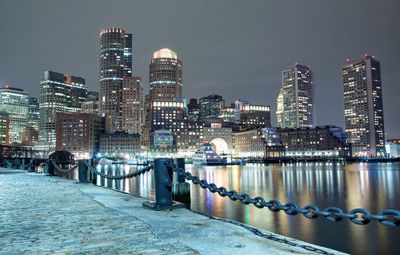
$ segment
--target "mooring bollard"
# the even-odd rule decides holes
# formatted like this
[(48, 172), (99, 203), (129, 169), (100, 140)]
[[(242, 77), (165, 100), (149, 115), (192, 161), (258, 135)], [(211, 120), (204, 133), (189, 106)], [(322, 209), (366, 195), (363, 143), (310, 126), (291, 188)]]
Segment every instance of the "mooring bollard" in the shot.
[(78, 163), (78, 181), (81, 183), (87, 183), (89, 182), (88, 169), (88, 168), (85, 163), (84, 160), (79, 160)]
[(156, 201), (150, 201), (143, 203), (143, 207), (148, 209), (157, 210), (169, 210), (177, 208), (183, 208), (186, 206), (182, 203), (174, 202), (172, 199), (172, 183), (173, 173), (171, 169), (166, 166), (166, 162), (171, 162), (172, 164), (172, 159), (166, 158), (160, 158), (154, 160), (154, 165), (153, 163), (154, 168), (155, 188), (155, 193)]
[(47, 163), (47, 174), (51, 176), (54, 176), (54, 165), (51, 159), (49, 159)]
[[(190, 184), (185, 181), (185, 176), (176, 174), (175, 172), (174, 177), (174, 181), (172, 191), (172, 199), (176, 201), (181, 202), (185, 204), (186, 208), (190, 209), (191, 200), (190, 195)], [(185, 159), (183, 158), (178, 158), (174, 160), (177, 167), (181, 169), (185, 169)]]

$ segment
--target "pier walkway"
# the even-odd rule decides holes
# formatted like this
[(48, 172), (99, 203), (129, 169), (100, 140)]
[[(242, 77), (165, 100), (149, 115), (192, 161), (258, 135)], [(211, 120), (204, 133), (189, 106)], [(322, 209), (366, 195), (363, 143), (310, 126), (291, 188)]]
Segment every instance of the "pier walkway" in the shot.
[[(76, 183), (70, 180), (19, 171), (0, 169), (0, 254), (231, 254), (317, 254), (303, 248), (280, 242), (279, 240), (288, 240), (292, 243), (301, 244), (317, 248), (326, 252), (325, 254), (343, 254), (336, 251), (281, 236), (262, 230), (265, 235), (274, 236), (273, 240), (258, 236), (243, 227), (197, 214), (185, 209), (179, 209), (171, 211), (154, 211), (142, 208), (142, 204), (146, 199), (89, 184)], [(12, 171), (12, 174), (4, 174)]]

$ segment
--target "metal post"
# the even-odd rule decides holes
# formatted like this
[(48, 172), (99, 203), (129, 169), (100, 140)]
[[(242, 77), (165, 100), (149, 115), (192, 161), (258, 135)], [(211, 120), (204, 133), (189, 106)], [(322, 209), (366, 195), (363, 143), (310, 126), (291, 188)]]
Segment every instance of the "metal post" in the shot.
[(78, 181), (81, 183), (85, 183), (89, 182), (88, 173), (88, 168), (85, 164), (84, 160), (79, 160), (78, 163)]
[(47, 163), (47, 174), (51, 176), (54, 176), (54, 166), (52, 160), (53, 159), (49, 159)]
[(184, 208), (185, 206), (184, 204), (173, 202), (172, 197), (172, 182), (173, 174), (172, 170), (167, 168), (166, 162), (171, 162), (172, 164), (172, 159), (166, 158), (158, 158), (160, 159), (155, 159), (153, 164), (154, 168), (155, 188), (155, 193), (156, 201), (150, 201), (143, 203), (143, 207), (150, 209), (157, 210), (170, 210), (176, 208)]
[[(190, 193), (190, 184), (185, 182), (185, 176), (176, 174), (175, 172), (174, 177), (174, 181), (172, 191), (172, 199), (176, 201), (181, 202), (185, 204), (186, 208), (190, 209), (191, 200)], [(185, 159), (183, 158), (178, 158), (174, 160), (177, 167), (181, 169), (185, 169)]]

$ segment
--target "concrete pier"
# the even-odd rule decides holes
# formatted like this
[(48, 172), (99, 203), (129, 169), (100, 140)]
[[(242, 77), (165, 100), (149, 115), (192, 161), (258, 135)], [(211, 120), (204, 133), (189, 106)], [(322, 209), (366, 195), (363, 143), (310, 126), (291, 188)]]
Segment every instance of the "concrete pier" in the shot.
[[(147, 199), (88, 184), (78, 184), (70, 180), (64, 180), (57, 177), (50, 177), (33, 173), (15, 172), (11, 174), (3, 174), (9, 170), (1, 170), (0, 175), (0, 254), (231, 254), (316, 254), (309, 250), (260, 237), (242, 227), (194, 213), (186, 209), (179, 209), (171, 211), (155, 211), (144, 209), (141, 204)], [(278, 238), (289, 240), (294, 243), (308, 245), (323, 250), (327, 254), (344, 254), (333, 250), (309, 244), (289, 238), (270, 233)], [(269, 232), (262, 230), (263, 234)]]

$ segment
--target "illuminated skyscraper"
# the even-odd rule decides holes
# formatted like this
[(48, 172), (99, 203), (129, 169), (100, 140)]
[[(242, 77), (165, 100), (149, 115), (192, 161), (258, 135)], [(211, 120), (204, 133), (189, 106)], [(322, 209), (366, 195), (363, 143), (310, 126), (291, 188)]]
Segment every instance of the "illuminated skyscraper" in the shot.
[(282, 123), (281, 127), (291, 128), (308, 127), (315, 127), (314, 98), (313, 75), (309, 67), (302, 65), (296, 63), (296, 64), (290, 67), (282, 72), (283, 107)]
[(275, 126), (284, 128), (283, 121), (284, 103), (283, 100), (283, 89), (281, 88), (280, 92), (277, 98), (277, 109), (276, 111), (277, 125)]
[(28, 119), (29, 99), (29, 95), (21, 89), (11, 87), (7, 85), (0, 89), (0, 111), (8, 112), (10, 121), (9, 130), (9, 143), (21, 143), (22, 134), (24, 130), (24, 128), (28, 126)]
[(366, 55), (363, 58), (347, 62), (342, 70), (344, 91), (345, 127), (346, 128), (347, 142), (352, 145), (352, 154), (357, 157), (374, 156), (385, 156), (384, 137), (384, 120), (381, 75), (380, 62), (375, 59), (372, 56)]
[(123, 77), (122, 104), (122, 130), (128, 133), (141, 133), (142, 122), (143, 108), (144, 97), (143, 92), (142, 82), (140, 77)]
[(212, 121), (218, 119), (222, 111), (225, 106), (225, 101), (224, 101), (222, 96), (214, 94), (206, 97), (203, 97), (199, 99), (199, 120), (209, 122), (207, 121)]
[(72, 76), (50, 71), (45, 71), (43, 79), (40, 84), (40, 90), (39, 109), (40, 113), (39, 130), (39, 141), (38, 148), (46, 150), (54, 150), (56, 146), (56, 113), (72, 113), (81, 112), (81, 105), (87, 96), (87, 89), (84, 78)]
[(8, 145), (9, 143), (9, 132), (10, 120), (8, 112), (0, 111), (0, 145)]
[(177, 54), (173, 51), (165, 48), (160, 50), (153, 53), (153, 58), (149, 66), (149, 74), (150, 96), (150, 101), (159, 100), (172, 100), (173, 98), (182, 97), (182, 61), (177, 58)]
[(34, 97), (29, 97), (29, 102), (28, 121), (28, 127), (32, 127), (34, 130), (38, 131), (39, 122), (40, 116), (38, 99)]
[(111, 116), (114, 130), (122, 130), (122, 95), (123, 77), (125, 76), (132, 77), (132, 34), (128, 34), (124, 29), (118, 28), (108, 28), (102, 30), (100, 34), (100, 111), (102, 116)]

